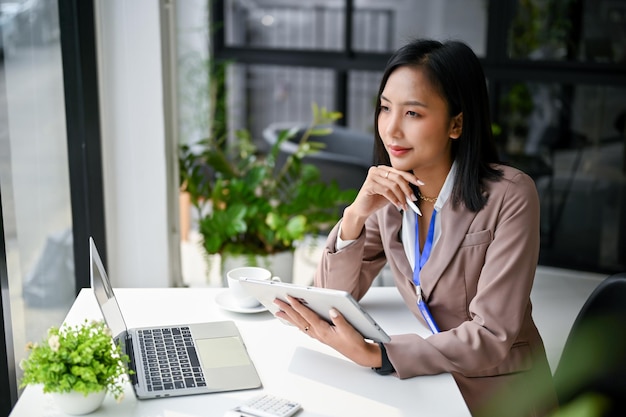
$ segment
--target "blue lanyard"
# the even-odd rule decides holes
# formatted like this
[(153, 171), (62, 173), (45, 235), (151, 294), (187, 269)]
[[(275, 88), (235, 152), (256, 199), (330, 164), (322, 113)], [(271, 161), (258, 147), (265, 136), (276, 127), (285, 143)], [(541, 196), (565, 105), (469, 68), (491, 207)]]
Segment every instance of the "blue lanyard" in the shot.
[(432, 248), (434, 237), (435, 221), (437, 212), (435, 209), (432, 214), (426, 241), (425, 240), (423, 251), (420, 251), (419, 240), (419, 221), (416, 213), (415, 234), (415, 265), (413, 277), (413, 281), (416, 287), (417, 301), (417, 305), (423, 317), (424, 318), (433, 334), (439, 333), (439, 329), (432, 316), (424, 300), (423, 300), (420, 282), (420, 274), (423, 267), (429, 258)]
[(420, 252), (419, 239), (419, 224), (417, 215), (416, 213), (415, 234), (415, 251), (416, 255), (414, 272), (413, 281), (416, 286), (420, 286), (420, 276), (421, 270), (429, 258), (433, 244), (434, 236), (435, 223), (437, 211), (434, 210), (431, 218), (427, 238), (424, 244), (423, 252)]

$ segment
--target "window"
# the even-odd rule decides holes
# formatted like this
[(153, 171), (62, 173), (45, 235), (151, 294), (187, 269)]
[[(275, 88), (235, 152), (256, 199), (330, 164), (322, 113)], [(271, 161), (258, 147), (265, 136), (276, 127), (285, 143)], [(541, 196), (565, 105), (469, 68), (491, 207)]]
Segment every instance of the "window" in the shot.
[(626, 1), (607, 0), (595, 1), (590, 0), (578, 1), (568, 0), (566, 1), (520, 1), (515, 4), (514, 14), (509, 31), (508, 55), (514, 59), (549, 60), (596, 63), (626, 63)]
[[(536, 181), (542, 204), (542, 245), (540, 262), (547, 265), (601, 272), (612, 272), (626, 269), (626, 189), (623, 184), (625, 172), (624, 91), (626, 85), (624, 13), (626, 1), (480, 0), (410, 1), (319, 0), (308, 2), (281, 0), (228, 0), (223, 2), (212, 2), (209, 17), (215, 29), (209, 36), (214, 59), (232, 62), (228, 87), (230, 128), (249, 128), (255, 140), (261, 145), (263, 127), (278, 121), (302, 122), (310, 119), (310, 102), (314, 100), (344, 114), (341, 124), (361, 132), (372, 132), (375, 96), (380, 76), (391, 51), (411, 38), (459, 39), (468, 43), (482, 60), (489, 85), (493, 119), (502, 159), (528, 172)], [(590, 201), (603, 201), (603, 217), (598, 222), (598, 215)]]
[(12, 8), (15, 3), (2, 2), (4, 53), (0, 68), (0, 127), (0, 187), (2, 191), (2, 207), (14, 345), (15, 359), (17, 364), (26, 354), (24, 347), (27, 341), (37, 342), (44, 336), (48, 327), (61, 324), (75, 296), (75, 284), (72, 227), (72, 215), (69, 180), (63, 73), (59, 35), (58, 10), (56, 1), (26, 2), (21, 8)]

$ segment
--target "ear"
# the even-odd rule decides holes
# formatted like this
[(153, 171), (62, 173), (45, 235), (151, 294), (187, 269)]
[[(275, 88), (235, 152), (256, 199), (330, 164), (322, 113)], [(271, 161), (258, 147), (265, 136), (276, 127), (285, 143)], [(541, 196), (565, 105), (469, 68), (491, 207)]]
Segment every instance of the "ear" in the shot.
[(462, 112), (457, 115), (453, 117), (450, 123), (449, 137), (453, 139), (457, 139), (461, 136), (462, 132), (463, 122), (463, 114)]

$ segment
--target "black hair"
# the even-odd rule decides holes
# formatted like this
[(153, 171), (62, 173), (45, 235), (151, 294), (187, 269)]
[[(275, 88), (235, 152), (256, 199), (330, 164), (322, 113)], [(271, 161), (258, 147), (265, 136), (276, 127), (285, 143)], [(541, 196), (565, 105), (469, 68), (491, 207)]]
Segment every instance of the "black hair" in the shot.
[(492, 135), (489, 103), (486, 82), (482, 66), (473, 51), (465, 43), (458, 41), (441, 42), (427, 39), (419, 39), (410, 42), (396, 51), (389, 60), (381, 80), (376, 105), (375, 122), (374, 164), (391, 166), (389, 157), (378, 131), (378, 119), (381, 109), (381, 95), (391, 73), (399, 67), (406, 66), (421, 69), (433, 87), (447, 103), (450, 118), (463, 113), (462, 132), (459, 138), (452, 141), (452, 157), (457, 165), (457, 172), (451, 197), (453, 205), (463, 204), (473, 212), (479, 211), (485, 206), (487, 199), (483, 194), (483, 184), (485, 180), (499, 180), (502, 176), (502, 172), (490, 164), (499, 162), (498, 152)]

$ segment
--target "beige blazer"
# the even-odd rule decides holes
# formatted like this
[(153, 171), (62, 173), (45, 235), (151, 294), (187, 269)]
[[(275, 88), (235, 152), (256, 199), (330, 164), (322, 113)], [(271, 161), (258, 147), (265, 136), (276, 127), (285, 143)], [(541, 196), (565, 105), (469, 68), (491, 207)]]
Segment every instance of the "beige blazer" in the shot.
[[(461, 207), (453, 208), (451, 199), (445, 203), (439, 214), (441, 221), (441, 235), (420, 275), (424, 297), (441, 332), (425, 339), (415, 334), (394, 335), (385, 347), (398, 377), (403, 378), (449, 372), (453, 374), (471, 410), (477, 415), (480, 408), (498, 392), (504, 390), (532, 368), (550, 392), (551, 376), (542, 341), (531, 316), (532, 309), (530, 295), (539, 254), (539, 200), (534, 182), (529, 176), (511, 167), (499, 166), (505, 176), (499, 181), (486, 183), (487, 205), (478, 214)], [(355, 242), (339, 251), (335, 247), (338, 225), (330, 233), (315, 279), (315, 285), (350, 291), (356, 299), (362, 298), (386, 262), (390, 266), (397, 287), (407, 306), (419, 320), (424, 321), (418, 309), (412, 270), (401, 242), (402, 213), (390, 204), (369, 217), (361, 235)]]

